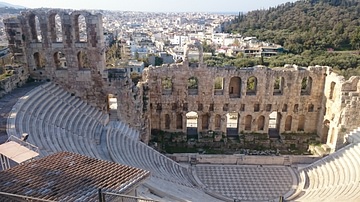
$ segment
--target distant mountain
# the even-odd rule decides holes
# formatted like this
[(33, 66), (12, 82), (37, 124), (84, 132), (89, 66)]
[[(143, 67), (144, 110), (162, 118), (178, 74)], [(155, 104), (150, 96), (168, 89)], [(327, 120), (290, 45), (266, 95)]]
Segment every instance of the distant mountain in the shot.
[(7, 7), (11, 8), (22, 9), (26, 8), (26, 7), (18, 5), (14, 5), (6, 2), (0, 2), (0, 8)]

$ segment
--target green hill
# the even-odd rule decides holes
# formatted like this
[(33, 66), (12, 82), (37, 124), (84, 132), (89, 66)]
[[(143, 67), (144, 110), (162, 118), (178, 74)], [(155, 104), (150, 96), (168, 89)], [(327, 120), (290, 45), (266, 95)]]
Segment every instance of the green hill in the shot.
[(224, 25), (227, 32), (234, 32), (239, 33), (245, 36), (255, 36), (262, 40), (280, 44), (294, 53), (300, 53), (306, 50), (326, 50), (330, 49), (339, 50), (360, 50), (360, 0), (301, 0), (293, 3), (286, 3), (270, 9), (252, 11), (244, 15), (240, 14), (232, 21), (228, 24)]

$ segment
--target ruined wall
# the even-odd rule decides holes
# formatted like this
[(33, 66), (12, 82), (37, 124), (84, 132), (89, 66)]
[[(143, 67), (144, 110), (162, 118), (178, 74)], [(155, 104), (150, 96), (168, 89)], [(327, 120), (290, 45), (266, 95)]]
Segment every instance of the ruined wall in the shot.
[[(104, 85), (107, 76), (103, 72), (105, 65), (105, 50), (101, 14), (92, 14), (86, 11), (52, 10), (37, 9), (23, 12), (15, 19), (8, 20), (4, 23), (7, 27), (9, 40), (16, 42), (10, 48), (14, 54), (20, 55), (16, 60), (28, 67), (31, 78), (42, 80), (50, 80), (61, 85), (67, 90), (75, 95), (104, 110), (106, 109)], [(82, 24), (79, 21), (81, 15), (85, 20)], [(80, 32), (82, 26), (84, 33)]]
[[(169, 66), (151, 67), (148, 72), (151, 129), (157, 129), (174, 132), (186, 132), (186, 113), (192, 111), (198, 113), (197, 128), (198, 132), (216, 131), (227, 132), (226, 114), (230, 112), (239, 114), (237, 133), (253, 132), (260, 133), (268, 133), (270, 112), (278, 112), (280, 118), (278, 127), (279, 133), (317, 133), (317, 124), (321, 111), (326, 67), (316, 67), (302, 68), (294, 66), (283, 68), (269, 68), (261, 66), (241, 69), (233, 67), (224, 68), (218, 67), (207, 67), (203, 65), (196, 67), (190, 67), (188, 62), (181, 64), (174, 64)], [(188, 79), (192, 77), (196, 77), (198, 81), (198, 89), (188, 89)], [(223, 89), (214, 89), (215, 81), (219, 77), (223, 79)], [(253, 90), (248, 90), (248, 79), (255, 76), (256, 83)], [(165, 78), (172, 81), (171, 89), (164, 88), (163, 82)], [(311, 81), (306, 90), (302, 88), (302, 82), (305, 77)], [(274, 88), (274, 83), (277, 78), (281, 78), (280, 88)], [(221, 117), (220, 127), (216, 127), (217, 123), (216, 117)], [(180, 126), (177, 119), (181, 120)]]
[(324, 92), (324, 104), (325, 108), (323, 121), (319, 123), (319, 129), (322, 133), (324, 142), (330, 147), (331, 151), (334, 151), (342, 147), (346, 143), (345, 135), (352, 131), (354, 129), (360, 127), (360, 110), (360, 77), (352, 77), (348, 80), (345, 80), (343, 76), (340, 76), (333, 72), (332, 72), (330, 68), (327, 74)]

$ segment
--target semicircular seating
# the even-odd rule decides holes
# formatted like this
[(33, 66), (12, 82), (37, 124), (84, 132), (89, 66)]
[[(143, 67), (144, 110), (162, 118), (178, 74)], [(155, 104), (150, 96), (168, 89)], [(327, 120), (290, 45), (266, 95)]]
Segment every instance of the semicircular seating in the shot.
[(300, 171), (301, 181), (296, 195), (288, 198), (295, 201), (359, 201), (360, 199), (360, 143), (353, 143), (348, 145), (334, 153), (304, 168)]
[[(14, 106), (8, 119), (7, 128), (8, 134), (20, 137), (24, 132), (29, 134), (28, 141), (33, 144), (39, 147), (41, 157), (47, 155), (60, 151), (68, 151), (136, 167), (151, 171), (151, 178), (144, 183), (146, 187), (156, 194), (157, 199), (164, 201), (219, 201), (193, 185), (186, 168), (177, 163), (138, 140), (139, 132), (126, 124), (119, 122), (112, 122), (106, 126), (108, 118), (108, 115), (87, 104), (69, 93), (57, 85), (50, 83), (46, 83), (31, 91), (20, 99)], [(147, 196), (147, 193), (139, 193), (140, 196)]]

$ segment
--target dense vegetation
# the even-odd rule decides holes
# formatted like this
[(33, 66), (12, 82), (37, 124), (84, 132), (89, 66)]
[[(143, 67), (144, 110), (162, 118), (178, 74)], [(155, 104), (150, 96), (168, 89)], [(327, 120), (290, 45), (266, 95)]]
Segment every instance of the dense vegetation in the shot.
[(360, 50), (360, 18), (360, 0), (301, 0), (294, 3), (286, 3), (270, 9), (252, 11), (244, 15), (241, 14), (229, 24), (225, 25), (225, 30), (229, 32), (234, 32), (239, 33), (245, 36), (255, 36), (262, 40), (276, 43), (282, 45), (293, 53), (300, 53), (306, 50), (325, 50), (329, 49), (340, 50)]

